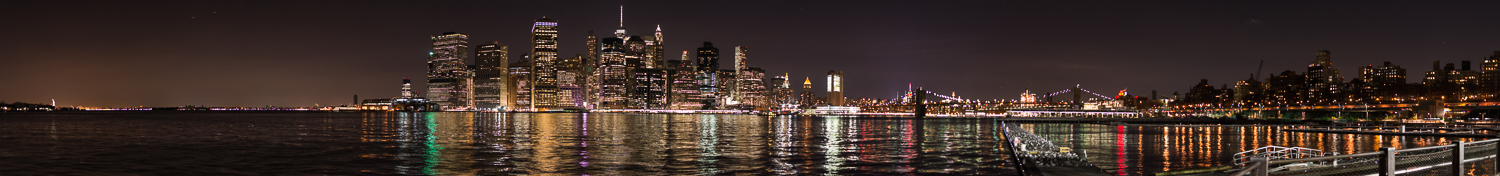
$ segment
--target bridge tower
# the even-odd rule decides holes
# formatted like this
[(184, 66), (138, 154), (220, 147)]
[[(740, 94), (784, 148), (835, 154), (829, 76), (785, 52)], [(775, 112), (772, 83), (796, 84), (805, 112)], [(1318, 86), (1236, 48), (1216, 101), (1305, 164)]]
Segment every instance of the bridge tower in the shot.
[(925, 103), (926, 94), (927, 94), (925, 90), (919, 87), (914, 91), (913, 95), (913, 103), (915, 103), (913, 112), (916, 118), (925, 118), (927, 111), (927, 107)]
[(1071, 106), (1072, 109), (1081, 109), (1082, 107), (1081, 94), (1082, 90), (1080, 89), (1081, 85), (1076, 85), (1071, 91), (1073, 94), (1073, 103)]

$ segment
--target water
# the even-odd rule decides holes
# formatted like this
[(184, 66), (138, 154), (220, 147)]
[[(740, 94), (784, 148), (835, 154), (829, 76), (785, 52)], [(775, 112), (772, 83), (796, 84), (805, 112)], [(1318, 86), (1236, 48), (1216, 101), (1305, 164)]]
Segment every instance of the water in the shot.
[(1008, 157), (997, 123), (988, 119), (913, 119), (792, 116), (767, 117), (746, 115), (650, 114), (545, 114), (338, 112), (67, 112), (59, 113), (0, 113), (0, 171), (6, 175), (265, 175), (352, 174), (471, 175), (822, 175), (912, 174), (923, 175), (1015, 175), (1013, 159)]
[(1471, 142), (1484, 139), (1405, 136), (1281, 132), (1277, 129), (1297, 128), (1293, 126), (1228, 126), (1206, 127), (1132, 126), (1089, 124), (1068, 124), (1044, 123), (1040, 124), (1024, 124), (1023, 127), (1061, 147), (1071, 147), (1077, 152), (1081, 149), (1088, 156), (1087, 160), (1096, 166), (1118, 175), (1154, 175), (1158, 173), (1232, 165), (1233, 154), (1269, 145), (1310, 148), (1343, 154), (1374, 152), (1383, 146), (1399, 149), (1448, 144), (1454, 140)]

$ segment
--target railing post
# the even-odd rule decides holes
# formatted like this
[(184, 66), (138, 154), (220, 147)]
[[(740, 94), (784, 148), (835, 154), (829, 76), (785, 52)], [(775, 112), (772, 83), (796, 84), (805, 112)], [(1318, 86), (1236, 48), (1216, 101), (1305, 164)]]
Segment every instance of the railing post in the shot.
[(1257, 176), (1268, 176), (1268, 165), (1269, 165), (1267, 157), (1255, 157), (1251, 158), (1253, 168), (1248, 168), (1253, 170), (1250, 175)]
[(1380, 176), (1395, 176), (1395, 168), (1396, 164), (1395, 153), (1394, 148), (1390, 147), (1385, 147), (1380, 150), (1381, 152), (1379, 162)]
[(1495, 152), (1494, 163), (1492, 167), (1496, 173), (1495, 175), (1500, 175), (1500, 141), (1495, 141), (1497, 142), (1490, 142), (1495, 144)]
[(1466, 170), (1463, 163), (1465, 150), (1464, 148), (1465, 142), (1463, 141), (1456, 141), (1455, 147), (1451, 151), (1453, 152), (1452, 157), (1453, 157), (1452, 161), (1451, 170), (1453, 175), (1465, 175), (1464, 172)]

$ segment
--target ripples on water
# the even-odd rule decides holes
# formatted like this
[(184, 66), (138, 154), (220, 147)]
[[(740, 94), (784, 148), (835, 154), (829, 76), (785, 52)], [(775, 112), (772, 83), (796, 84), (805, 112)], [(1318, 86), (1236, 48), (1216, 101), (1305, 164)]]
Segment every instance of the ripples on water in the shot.
[(1233, 154), (1269, 145), (1310, 148), (1343, 154), (1374, 152), (1383, 146), (1399, 149), (1449, 144), (1452, 140), (1477, 141), (1471, 138), (1455, 138), (1408, 136), (1395, 136), (1286, 132), (1278, 131), (1285, 128), (1297, 128), (1293, 126), (1229, 126), (1207, 127), (1131, 126), (1090, 124), (1026, 124), (1021, 126), (1061, 147), (1070, 147), (1087, 153), (1089, 162), (1108, 171), (1121, 175), (1152, 175), (1156, 173), (1232, 165)]
[(272, 112), (248, 113), (203, 112), (78, 112), (70, 113), (2, 113), (0, 116), (0, 173), (19, 175), (110, 175), (127, 174), (176, 175), (272, 174), (277, 175), (319, 174), (504, 175), (521, 174), (542, 175), (806, 175), (829, 174), (1016, 175), (996, 122), (988, 119), (930, 119), (926, 120), (842, 117), (660, 114), (547, 114), (344, 112)]

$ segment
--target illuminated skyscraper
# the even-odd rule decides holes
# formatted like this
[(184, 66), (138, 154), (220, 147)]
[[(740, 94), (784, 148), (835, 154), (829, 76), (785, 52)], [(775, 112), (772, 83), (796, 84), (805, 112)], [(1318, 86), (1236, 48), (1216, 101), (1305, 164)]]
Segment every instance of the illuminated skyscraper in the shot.
[(593, 34), (593, 30), (588, 32), (586, 48), (587, 54), (584, 58), (581, 74), (583, 75), (584, 85), (581, 89), (582, 89), (584, 93), (583, 98), (585, 99), (584, 108), (591, 109), (596, 108), (600, 101), (599, 97), (602, 79), (602, 76), (598, 70), (601, 66), (600, 57), (600, 48), (598, 38)]
[(736, 46), (734, 49), (734, 75), (738, 78), (730, 81), (734, 81), (727, 87), (722, 87), (729, 91), (728, 99), (732, 99), (729, 103), (735, 104), (746, 101), (741, 98), (746, 94), (742, 91), (742, 87), (746, 80), (750, 78), (746, 75), (745, 70), (748, 68), (746, 54), (749, 50), (743, 46)]
[(558, 90), (557, 94), (559, 103), (557, 106), (579, 107), (585, 107), (584, 94), (580, 85), (583, 81), (579, 75), (581, 75), (583, 55), (580, 54), (570, 58), (561, 60), (557, 65), (557, 70)]
[(509, 88), (511, 92), (509, 98), (511, 105), (507, 107), (512, 110), (520, 110), (527, 111), (534, 110), (532, 105), (532, 76), (531, 72), (532, 64), (529, 60), (529, 55), (522, 57), (521, 61), (511, 64), (508, 70), (509, 75), (508, 79)]
[(557, 21), (543, 17), (543, 18), (535, 20), (531, 32), (533, 48), (530, 55), (532, 64), (532, 102), (533, 109), (553, 108), (559, 106), (569, 106), (569, 104), (559, 102), (557, 80), (557, 44), (558, 38)]
[(827, 100), (830, 105), (835, 106), (844, 106), (843, 85), (843, 76), (842, 71), (836, 70), (830, 70), (828, 73), (828, 95)]
[(629, 74), (629, 70), (627, 61), (625, 41), (621, 38), (612, 38), (601, 39), (599, 43), (600, 49), (599, 64), (594, 73), (600, 77), (599, 98), (599, 105), (595, 108), (612, 109), (622, 109), (627, 107), (629, 103), (627, 101), (629, 91), (628, 85), (632, 77)]
[(783, 107), (790, 108), (790, 105), (796, 104), (793, 91), (789, 86), (789, 76), (784, 74), (783, 76), (775, 76), (767, 81), (767, 84), (770, 88), (768, 92), (772, 93), (769, 98), (770, 102), (773, 107)]
[(703, 107), (702, 102), (704, 101), (699, 97), (702, 95), (699, 91), (700, 88), (695, 79), (697, 74), (696, 68), (687, 57), (687, 51), (683, 51), (683, 56), (681, 60), (670, 60), (666, 61), (666, 68), (670, 69), (671, 86), (669, 90), (670, 92), (668, 97), (670, 105), (670, 109), (688, 110), (695, 109), (699, 109)]
[(736, 80), (739, 80), (738, 85), (741, 94), (738, 96), (740, 103), (754, 108), (763, 110), (768, 109), (773, 105), (768, 97), (769, 94), (764, 81), (764, 71), (758, 67), (748, 67), (748, 68), (741, 70)]
[(699, 92), (703, 101), (704, 109), (711, 109), (719, 105), (720, 91), (719, 83), (720, 79), (718, 63), (718, 49), (712, 46), (712, 43), (705, 41), (704, 46), (697, 49), (697, 54), (696, 58), (697, 64), (697, 83), (700, 87)]
[(1316, 53), (1316, 61), (1309, 65), (1307, 74), (1307, 83), (1309, 90), (1308, 98), (1312, 100), (1326, 100), (1330, 98), (1337, 98), (1342, 91), (1343, 78), (1337, 69), (1333, 68), (1331, 61), (1331, 53), (1327, 50), (1321, 50)]
[(508, 62), (507, 51), (508, 47), (497, 42), (493, 42), (478, 47), (477, 62), (477, 68), (475, 71), (475, 108), (486, 110), (490, 110), (505, 109), (510, 104), (507, 93), (509, 93), (507, 81), (508, 73)]
[(631, 103), (627, 108), (640, 109), (666, 109), (668, 104), (666, 100), (668, 85), (668, 70), (644, 68), (638, 68), (631, 71), (633, 72), (629, 101)]
[(818, 105), (819, 101), (813, 91), (813, 86), (811, 82), (810, 83), (810, 78), (805, 78), (800, 96), (799, 95), (800, 106), (805, 109), (814, 107)]
[(473, 74), (467, 67), (468, 54), (467, 35), (453, 32), (447, 32), (442, 35), (431, 37), (433, 44), (428, 60), (428, 91), (427, 96), (432, 102), (449, 109), (456, 108), (467, 108), (473, 106)]

